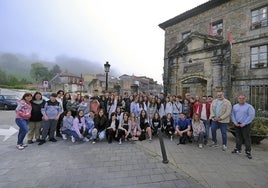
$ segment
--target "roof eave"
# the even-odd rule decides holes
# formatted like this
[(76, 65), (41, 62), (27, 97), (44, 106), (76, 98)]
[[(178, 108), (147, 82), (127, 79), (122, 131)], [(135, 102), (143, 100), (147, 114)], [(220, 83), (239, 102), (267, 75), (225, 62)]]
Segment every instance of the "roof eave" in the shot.
[(169, 27), (185, 20), (192, 17), (197, 15), (201, 13), (216, 7), (228, 2), (232, 0), (211, 0), (207, 2), (198, 6), (183, 13), (162, 23), (158, 25), (158, 26), (164, 30), (168, 27)]

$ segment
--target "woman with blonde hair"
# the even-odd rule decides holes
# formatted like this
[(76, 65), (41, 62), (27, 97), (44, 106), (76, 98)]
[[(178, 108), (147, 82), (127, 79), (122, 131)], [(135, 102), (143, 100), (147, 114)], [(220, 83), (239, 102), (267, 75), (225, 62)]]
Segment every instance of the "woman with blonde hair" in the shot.
[(137, 141), (141, 133), (139, 130), (138, 125), (138, 121), (136, 115), (135, 117), (135, 113), (131, 113), (129, 118), (131, 127), (130, 134), (132, 135), (132, 139), (133, 141)]
[(202, 120), (201, 120), (199, 115), (198, 113), (194, 113), (192, 119), (192, 125), (194, 141), (199, 143), (199, 148), (202, 148), (203, 147), (203, 143), (205, 132), (205, 127)]

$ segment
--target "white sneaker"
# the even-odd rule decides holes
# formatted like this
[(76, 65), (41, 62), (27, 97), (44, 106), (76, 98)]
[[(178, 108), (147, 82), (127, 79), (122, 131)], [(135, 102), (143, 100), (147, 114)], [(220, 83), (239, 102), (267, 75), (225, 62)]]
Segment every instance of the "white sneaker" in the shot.
[(83, 139), (84, 142), (89, 142), (89, 139), (85, 137)]
[(119, 140), (119, 144), (121, 145), (122, 144), (121, 137)]
[(203, 146), (202, 144), (199, 144), (199, 147), (200, 149), (204, 147)]
[(170, 140), (173, 141), (173, 136), (172, 137), (171, 135)]
[(62, 134), (62, 136), (63, 140), (67, 140), (67, 138), (66, 134)]
[(18, 145), (15, 147), (19, 150), (23, 150), (25, 148), (23, 146), (19, 145)]
[(71, 137), (71, 140), (74, 144), (75, 140), (75, 139), (72, 135)]
[(227, 150), (227, 146), (226, 145), (222, 145), (222, 151), (226, 151)]
[(27, 146), (29, 145), (25, 144), (20, 145), (25, 148), (25, 147), (29, 147)]

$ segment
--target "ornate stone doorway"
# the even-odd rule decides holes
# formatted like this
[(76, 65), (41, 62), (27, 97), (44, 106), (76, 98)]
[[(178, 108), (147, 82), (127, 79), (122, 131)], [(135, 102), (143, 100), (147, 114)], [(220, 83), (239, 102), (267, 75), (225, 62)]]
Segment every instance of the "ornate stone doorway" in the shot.
[(207, 80), (203, 79), (205, 78), (197, 77), (188, 77), (188, 78), (181, 80), (182, 92), (182, 96), (186, 95), (184, 94), (187, 93), (191, 93), (193, 97), (194, 96), (198, 95), (199, 96), (207, 95)]

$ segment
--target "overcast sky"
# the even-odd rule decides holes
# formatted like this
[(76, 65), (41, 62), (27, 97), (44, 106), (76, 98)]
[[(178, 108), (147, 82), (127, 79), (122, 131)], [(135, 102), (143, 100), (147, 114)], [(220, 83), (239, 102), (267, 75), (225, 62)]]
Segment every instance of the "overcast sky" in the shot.
[(156, 79), (160, 84), (162, 82), (164, 47), (164, 31), (157, 25), (201, 4), (208, 0), (188, 0), (184, 1), (178, 0), (0, 0), (0, 52), (8, 52), (21, 53), (25, 55), (37, 54), (39, 59), (53, 61), (56, 56), (63, 55), (85, 59), (103, 64), (108, 60), (111, 65), (111, 69), (117, 69), (122, 73), (141, 76), (143, 75)]

